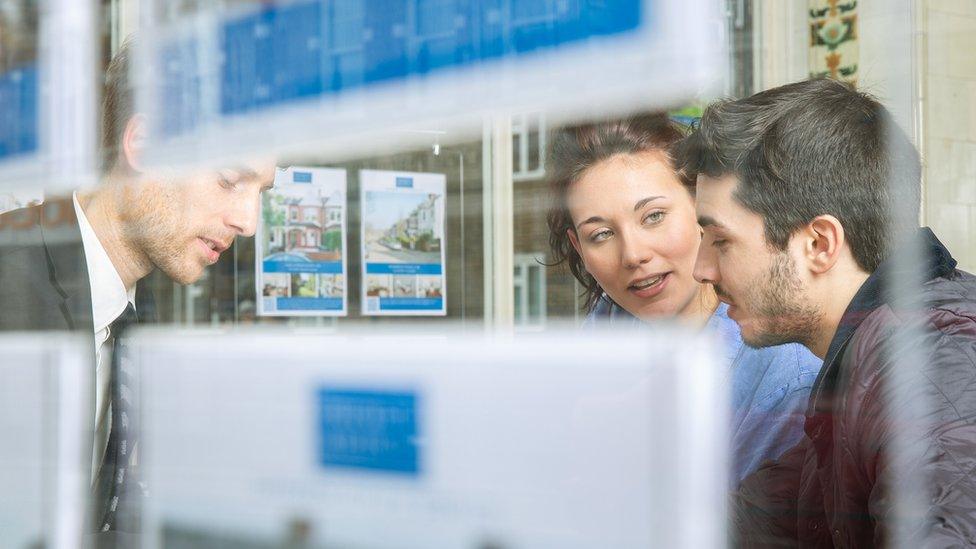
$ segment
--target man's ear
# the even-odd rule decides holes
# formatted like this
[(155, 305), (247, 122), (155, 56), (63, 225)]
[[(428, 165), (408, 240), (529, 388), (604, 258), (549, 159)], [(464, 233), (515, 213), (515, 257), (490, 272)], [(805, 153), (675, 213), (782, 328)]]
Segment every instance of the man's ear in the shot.
[(147, 127), (145, 115), (137, 114), (129, 119), (124, 129), (121, 137), (120, 150), (122, 158), (129, 169), (136, 172), (142, 172), (145, 147), (145, 143), (147, 136)]
[(846, 245), (846, 238), (843, 226), (837, 218), (831, 215), (821, 215), (816, 217), (797, 233), (802, 245), (801, 255), (809, 270), (816, 274), (822, 274), (831, 270), (842, 256)]
[(574, 229), (566, 229), (567, 236), (571, 244), (576, 251), (582, 260), (583, 257), (577, 235)]

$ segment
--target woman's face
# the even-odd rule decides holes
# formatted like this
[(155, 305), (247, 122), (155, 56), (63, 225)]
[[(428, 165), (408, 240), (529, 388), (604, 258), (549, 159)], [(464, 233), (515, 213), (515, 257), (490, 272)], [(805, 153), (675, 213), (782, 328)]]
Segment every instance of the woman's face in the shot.
[(616, 155), (589, 168), (578, 181), (570, 186), (567, 199), (575, 230), (569, 230), (569, 238), (580, 255), (587, 270), (614, 302), (642, 320), (685, 314), (692, 310), (699, 287), (692, 274), (701, 236), (696, 220), (694, 200), (683, 186), (662, 152), (650, 151), (641, 153)]

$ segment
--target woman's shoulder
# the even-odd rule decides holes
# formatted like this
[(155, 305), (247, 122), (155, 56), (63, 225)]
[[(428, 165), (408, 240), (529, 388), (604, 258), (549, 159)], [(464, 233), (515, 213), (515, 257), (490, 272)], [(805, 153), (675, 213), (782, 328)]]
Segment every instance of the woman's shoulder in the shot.
[(602, 294), (587, 314), (582, 323), (583, 328), (624, 324), (629, 325), (637, 325), (640, 321), (609, 298), (606, 294)]

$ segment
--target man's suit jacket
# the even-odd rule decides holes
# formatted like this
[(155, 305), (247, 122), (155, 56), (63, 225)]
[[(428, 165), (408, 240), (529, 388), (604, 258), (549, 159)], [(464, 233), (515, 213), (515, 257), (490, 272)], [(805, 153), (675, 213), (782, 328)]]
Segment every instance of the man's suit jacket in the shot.
[(91, 290), (80, 230), (71, 198), (46, 202), (41, 205), (8, 212), (0, 216), (0, 331), (76, 331), (91, 339), (94, 348)]
[[(41, 205), (8, 212), (0, 216), (0, 331), (67, 331), (76, 332), (89, 340), (92, 379), (87, 390), (95, 403), (94, 368), (94, 332), (91, 291), (88, 269), (80, 230), (72, 198), (46, 201)], [(109, 532), (86, 539), (86, 543), (98, 549), (137, 546), (139, 535), (131, 533)], [(155, 321), (155, 309), (151, 294), (140, 286), (136, 299), (141, 321)], [(86, 455), (91, 455), (94, 436), (94, 424), (87, 428), (89, 442)], [(101, 509), (103, 504), (93, 501), (94, 509)]]
[[(42, 205), (11, 211), (0, 215), (0, 331), (76, 331), (90, 340), (94, 350), (94, 332), (90, 281), (79, 224), (71, 198), (47, 201)], [(136, 307), (139, 313), (140, 323), (155, 322), (156, 318), (154, 299), (144, 284), (139, 284), (136, 293)]]

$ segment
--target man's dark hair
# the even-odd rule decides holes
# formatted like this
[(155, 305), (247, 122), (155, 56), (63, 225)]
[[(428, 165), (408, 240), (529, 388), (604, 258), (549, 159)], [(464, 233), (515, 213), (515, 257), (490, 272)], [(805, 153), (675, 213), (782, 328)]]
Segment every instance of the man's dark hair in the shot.
[(873, 97), (831, 79), (812, 79), (774, 88), (744, 99), (721, 101), (706, 108), (698, 127), (677, 149), (677, 161), (686, 174), (703, 174), (714, 178), (733, 175), (739, 180), (733, 198), (763, 218), (767, 243), (783, 251), (791, 235), (818, 215), (830, 214), (840, 220), (857, 265), (870, 274), (889, 256), (892, 246), (909, 230), (917, 227), (917, 217), (909, 221), (897, 211), (919, 212), (921, 172), (918, 152), (901, 129), (896, 126), (889, 112)]
[[(603, 292), (595, 278), (586, 270), (582, 259), (567, 237), (567, 230), (576, 230), (567, 205), (567, 198), (571, 186), (581, 179), (587, 170), (600, 163), (617, 155), (627, 155), (655, 151), (660, 151), (674, 168), (671, 148), (685, 137), (685, 130), (670, 119), (665, 112), (639, 114), (624, 118), (612, 118), (554, 130), (549, 139), (550, 145), (546, 162), (550, 192), (550, 207), (547, 220), (550, 247), (554, 266), (565, 262), (574, 276), (584, 288), (585, 307), (588, 311), (593, 307)], [(685, 178), (679, 171), (678, 177), (685, 188), (694, 196), (694, 179)]]
[(101, 150), (102, 172), (107, 173), (114, 169), (118, 161), (122, 136), (128, 122), (134, 114), (134, 94), (130, 79), (130, 59), (134, 45), (134, 38), (130, 36), (123, 43), (110, 62), (106, 70), (103, 93), (101, 139), (102, 143)]

